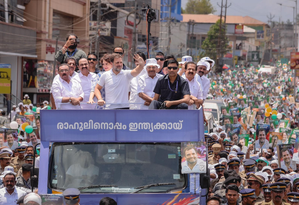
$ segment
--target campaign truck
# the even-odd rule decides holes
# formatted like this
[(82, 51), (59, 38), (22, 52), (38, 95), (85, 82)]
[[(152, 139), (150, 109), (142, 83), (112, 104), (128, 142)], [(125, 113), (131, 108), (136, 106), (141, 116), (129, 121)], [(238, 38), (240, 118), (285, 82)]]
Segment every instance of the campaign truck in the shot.
[[(106, 110), (42, 110), (40, 114), (41, 130), (40, 157), (38, 185), (38, 192), (44, 200), (61, 196), (64, 190), (68, 188), (76, 188), (80, 190), (80, 205), (98, 205), (102, 197), (111, 197), (120, 205), (146, 205), (163, 204), (168, 205), (205, 204), (210, 180), (207, 165), (207, 149), (204, 142), (204, 125), (202, 109), (196, 110)], [(181, 146), (188, 146), (195, 142), (201, 145), (196, 148), (199, 165), (195, 174), (188, 167), (187, 159)], [(188, 170), (188, 174), (182, 174), (182, 165)]]

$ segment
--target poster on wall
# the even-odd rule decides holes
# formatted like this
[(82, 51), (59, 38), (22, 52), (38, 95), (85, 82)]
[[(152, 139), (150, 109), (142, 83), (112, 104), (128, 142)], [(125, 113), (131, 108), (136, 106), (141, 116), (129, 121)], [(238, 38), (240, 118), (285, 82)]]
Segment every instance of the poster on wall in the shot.
[(10, 94), (11, 90), (11, 65), (9, 64), (0, 64), (0, 93), (3, 94)]

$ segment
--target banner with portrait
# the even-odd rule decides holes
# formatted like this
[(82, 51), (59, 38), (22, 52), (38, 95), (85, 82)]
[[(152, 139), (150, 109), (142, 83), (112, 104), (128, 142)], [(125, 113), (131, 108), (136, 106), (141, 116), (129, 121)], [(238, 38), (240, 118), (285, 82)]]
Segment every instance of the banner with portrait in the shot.
[(181, 145), (181, 151), (182, 155), (181, 164), (182, 169), (181, 170), (182, 174), (197, 173), (206, 173), (207, 169), (207, 161), (206, 163), (207, 155), (207, 151), (206, 147), (203, 142), (182, 142)]
[(278, 151), (278, 156), (279, 166), (284, 169), (284, 170), (289, 171), (289, 168), (293, 169), (291, 170), (296, 170), (296, 163), (297, 162), (293, 161), (293, 157), (298, 158), (298, 154), (298, 153), (295, 154), (296, 156), (294, 156), (294, 147), (296, 145), (292, 144), (282, 144), (277, 146), (279, 147)]

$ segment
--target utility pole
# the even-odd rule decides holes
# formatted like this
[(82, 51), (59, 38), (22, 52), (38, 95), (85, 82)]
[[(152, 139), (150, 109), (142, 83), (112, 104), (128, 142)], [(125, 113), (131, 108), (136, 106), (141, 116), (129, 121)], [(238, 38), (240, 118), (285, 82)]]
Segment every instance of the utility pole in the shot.
[(134, 3), (135, 14), (134, 12), (134, 21), (133, 36), (133, 44), (132, 46), (133, 50), (133, 54), (135, 54), (137, 49), (136, 50), (137, 44), (136, 30), (137, 24), (136, 26), (137, 11), (137, 5), (138, 7), (137, 2), (136, 0)]
[(191, 55), (194, 60), (193, 55), (193, 49), (194, 43), (196, 46), (196, 42), (192, 41), (194, 40), (194, 28), (195, 22), (193, 19), (191, 22), (192, 28), (192, 32), (191, 37), (192, 35), (192, 40), (190, 45), (191, 51)]
[[(221, 42), (220, 44), (222, 33), (222, 22), (223, 14), (222, 16), (223, 12), (222, 14), (223, 8), (223, 0), (221, 0), (221, 4), (220, 9), (221, 7), (220, 16), (219, 32), (218, 38), (217, 55), (216, 63), (217, 61), (216, 71), (222, 70), (218, 67), (220, 67), (220, 61), (221, 55), (220, 51), (221, 47)], [(217, 2), (218, 6), (220, 5)]]
[(270, 42), (269, 40), (270, 44), (270, 61), (273, 59), (272, 54), (272, 23), (273, 21), (272, 20), (274, 19), (275, 15), (272, 15), (271, 12), (269, 16), (267, 16), (268, 20), (268, 22), (270, 25)]
[(169, 11), (168, 26), (168, 42), (167, 51), (167, 55), (171, 54), (170, 53), (171, 36), (171, 9), (172, 7), (171, 0), (168, 1)]
[(191, 50), (190, 46), (191, 48), (190, 43), (191, 45), (190, 40), (190, 34), (191, 20), (189, 20), (187, 24), (188, 24), (188, 28), (187, 41), (187, 45), (188, 53), (187, 53), (190, 57), (190, 48)]
[(97, 17), (97, 29), (96, 44), (96, 54), (98, 61), (98, 70), (100, 67), (100, 63), (99, 59), (100, 55), (99, 56), (100, 46), (100, 29), (101, 13), (101, 0), (98, 0), (98, 4)]

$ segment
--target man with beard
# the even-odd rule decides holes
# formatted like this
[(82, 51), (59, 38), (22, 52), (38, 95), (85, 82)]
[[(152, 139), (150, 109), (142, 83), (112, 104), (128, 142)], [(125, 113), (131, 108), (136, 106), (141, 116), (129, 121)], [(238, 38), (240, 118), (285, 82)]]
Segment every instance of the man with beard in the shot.
[(251, 175), (250, 173), (248, 180), (247, 179), (248, 183), (248, 188), (254, 189), (255, 191), (255, 195), (257, 196), (256, 201), (257, 202), (261, 202), (265, 199), (264, 198), (262, 191), (262, 186), (265, 182), (263, 178), (260, 176), (252, 173)]
[(197, 64), (197, 72), (196, 79), (200, 84), (203, 91), (203, 96), (204, 100), (205, 100), (208, 94), (210, 87), (210, 80), (204, 76), (208, 71), (209, 73), (210, 68), (210, 64), (207, 62), (203, 61), (199, 61)]
[(188, 173), (201, 172), (205, 172), (206, 168), (206, 164), (203, 160), (199, 159), (198, 158), (196, 149), (193, 146), (189, 145), (187, 146), (186, 146), (183, 153), (186, 161), (184, 162), (182, 162), (182, 173)]
[(266, 130), (262, 129), (259, 129), (258, 132), (258, 139), (255, 143), (255, 148), (257, 148), (264, 149), (262, 148), (268, 149), (269, 147), (269, 142), (266, 138)]
[(227, 200), (227, 204), (230, 205), (238, 205), (239, 193), (239, 188), (235, 185), (229, 185), (226, 189), (226, 194), (225, 196)]
[(203, 104), (203, 92), (200, 83), (194, 78), (197, 70), (197, 67), (195, 63), (193, 62), (187, 62), (185, 65), (186, 70), (184, 78), (185, 78), (189, 85), (190, 93), (191, 93), (190, 98), (190, 100), (188, 104), (188, 109), (192, 109), (199, 108), (199, 106)]
[(68, 65), (66, 64), (61, 64), (58, 69), (59, 75), (59, 80), (53, 82), (51, 90), (54, 99), (56, 104), (56, 107), (60, 107), (60, 109), (80, 109), (80, 102), (83, 101), (84, 94), (82, 88), (82, 87), (79, 82), (70, 77), (70, 70)]
[[(97, 84), (96, 83), (99, 81), (99, 77), (97, 74), (90, 72), (89, 67), (88, 61), (86, 58), (82, 58), (79, 60), (79, 64), (78, 67), (80, 71), (80, 72), (74, 79), (80, 83), (83, 90), (84, 95), (83, 100), (82, 102), (85, 103), (90, 102), (89, 100), (91, 91), (92, 91), (92, 86)], [(83, 104), (81, 107), (84, 109), (91, 109), (93, 108), (85, 104)], [(96, 102), (96, 98), (94, 97), (92, 102), (93, 104), (95, 100)]]
[(285, 170), (289, 170), (290, 167), (292, 170), (296, 170), (296, 162), (293, 162), (292, 160), (292, 156), (290, 151), (288, 150), (290, 149), (284, 149), (281, 151), (283, 160), (281, 163), (281, 168), (283, 168)]
[(168, 67), (168, 74), (164, 76), (158, 80), (154, 90), (155, 94), (154, 98), (149, 107), (149, 109), (188, 109), (188, 104), (190, 100), (190, 91), (189, 86), (187, 81), (177, 74), (178, 70), (178, 62), (175, 60), (170, 60), (169, 59), (167, 69)]
[[(113, 51), (114, 54), (117, 54), (121, 56), (122, 60), (124, 59), (124, 49), (122, 47), (118, 46), (114, 48)], [(122, 69), (124, 70), (128, 70), (129, 68), (125, 66), (127, 65), (123, 64)]]
[(146, 69), (147, 73), (143, 75), (140, 76), (137, 81), (137, 93), (139, 97), (138, 100), (144, 104), (140, 105), (140, 109), (148, 109), (148, 107), (153, 99), (153, 98), (155, 94), (153, 91), (156, 84), (158, 80), (162, 75), (157, 73), (159, 68), (159, 64), (157, 64), (157, 60), (153, 58), (146, 60)]
[[(144, 59), (137, 54), (134, 55), (134, 59), (138, 62), (138, 66), (132, 70), (123, 70), (123, 63), (122, 56), (118, 54), (115, 54), (112, 59), (113, 67), (110, 71), (103, 73), (98, 83), (95, 88), (95, 94), (98, 100), (98, 105), (103, 106), (107, 102), (107, 104), (120, 104), (118, 105), (108, 105), (110, 109), (112, 108), (129, 109), (129, 91), (130, 81), (135, 77), (142, 71), (145, 64)], [(105, 94), (106, 94), (105, 98), (106, 102), (102, 98), (100, 91), (105, 85)]]
[(266, 153), (266, 157), (267, 161), (270, 161), (268, 162), (275, 160), (273, 157), (274, 155), (274, 151), (273, 147), (269, 147), (269, 148)]
[(87, 57), (85, 52), (80, 49), (77, 48), (77, 46), (79, 42), (79, 40), (77, 36), (73, 34), (71, 34), (67, 36), (65, 45), (63, 46), (61, 50), (60, 50), (56, 53), (55, 58), (60, 64), (66, 63), (66, 59), (69, 57), (74, 57), (76, 60), (76, 64), (81, 58), (85, 58)]
[(256, 201), (256, 197), (257, 198), (255, 194), (255, 190), (253, 189), (244, 189), (240, 191), (240, 193), (242, 196), (242, 205), (254, 205)]
[(6, 172), (4, 175), (3, 179), (4, 187), (0, 189), (0, 204), (3, 205), (16, 205), (17, 200), (21, 197), (27, 194), (25, 193), (27, 192), (20, 190), (22, 189), (18, 188), (15, 186), (16, 182), (16, 177), (14, 172)]

